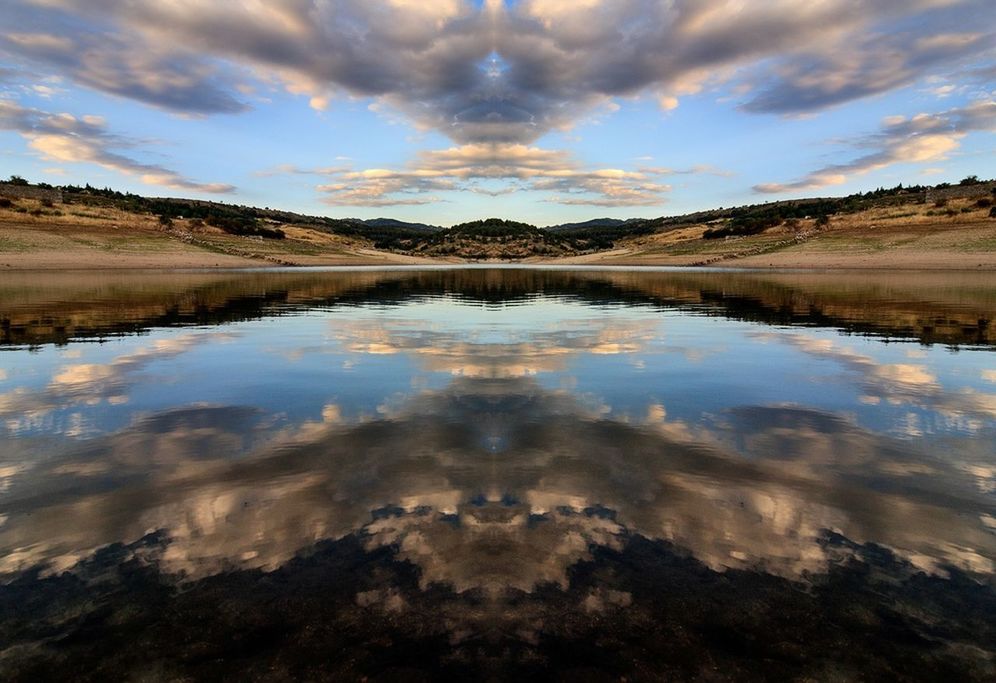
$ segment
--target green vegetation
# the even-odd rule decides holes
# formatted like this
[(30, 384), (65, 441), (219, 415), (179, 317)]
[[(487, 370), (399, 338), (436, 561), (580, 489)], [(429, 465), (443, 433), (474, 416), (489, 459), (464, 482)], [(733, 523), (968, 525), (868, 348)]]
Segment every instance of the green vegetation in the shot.
[(206, 220), (207, 224), (222, 229), (225, 233), (241, 236), (256, 236), (269, 239), (285, 239), (285, 232), (278, 228), (270, 228), (259, 224), (256, 220), (236, 217), (210, 216)]

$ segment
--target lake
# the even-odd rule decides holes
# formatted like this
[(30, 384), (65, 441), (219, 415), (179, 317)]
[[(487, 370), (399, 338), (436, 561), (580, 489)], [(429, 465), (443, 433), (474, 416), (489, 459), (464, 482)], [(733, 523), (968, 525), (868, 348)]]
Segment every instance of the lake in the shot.
[(0, 283), (0, 680), (156, 680), (788, 680), (993, 680), (996, 667), (996, 277), (967, 273), (839, 273), (483, 268), (144, 273), (3, 273)]

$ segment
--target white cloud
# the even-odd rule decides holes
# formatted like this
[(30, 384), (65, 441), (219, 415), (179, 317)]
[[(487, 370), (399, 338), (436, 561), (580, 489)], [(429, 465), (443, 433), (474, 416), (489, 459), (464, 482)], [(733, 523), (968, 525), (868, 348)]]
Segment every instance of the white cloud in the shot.
[[(723, 100), (737, 99), (746, 112), (803, 115), (910, 85), (927, 74), (962, 69), (971, 62), (979, 73), (988, 73), (996, 37), (988, 0), (826, 0), (810, 3), (789, 0), (749, 3), (715, 0), (489, 0), (480, 5), (466, 0), (273, 0), (266, 2), (172, 0), (7, 0), (5, 25), (17, 28), (0, 33), (0, 56), (63, 76), (84, 86), (187, 115), (231, 114), (246, 110), (245, 99), (264, 86), (280, 86), (320, 111), (345, 98), (364, 98), (379, 113), (446, 136), (462, 151), (490, 145), (509, 151), (518, 146), (532, 150), (542, 136), (613, 114), (622, 98), (651, 97), (665, 111), (679, 107), (683, 98), (713, 90)], [(322, 188), (329, 202), (351, 205), (425, 203), (454, 188), (482, 191), (465, 173), (426, 174), (420, 157), (409, 168), (353, 177), (346, 168)], [(611, 205), (657, 204), (666, 188), (647, 171), (622, 171), (644, 175), (611, 180), (599, 169), (569, 161), (556, 178), (528, 174), (526, 184), (560, 202)], [(845, 183), (849, 176), (900, 161), (934, 161), (958, 147), (957, 131), (942, 130), (883, 141), (873, 152), (849, 164), (829, 167), (793, 182), (757, 186), (766, 193)], [(117, 169), (126, 167), (120, 156), (108, 156), (88, 145), (41, 139), (35, 147), (57, 160), (83, 159)], [(504, 158), (506, 176), (487, 159), (466, 159), (486, 166), (473, 177), (516, 179), (534, 169)], [(148, 181), (184, 188), (193, 187), (177, 177), (138, 170)], [(978, 17), (966, 31), (964, 16)]]
[(756, 185), (755, 191), (765, 193), (779, 193), (820, 188), (845, 183), (852, 175), (859, 175), (900, 163), (920, 163), (942, 161), (952, 152), (958, 149), (962, 138), (972, 131), (996, 131), (996, 101), (978, 101), (965, 107), (936, 114), (918, 114), (909, 118), (900, 116), (886, 118), (879, 133), (860, 139), (857, 146), (873, 150), (848, 163), (828, 165), (797, 180), (787, 183), (768, 183)]
[[(367, 97), (400, 112), (419, 127), (436, 130), (459, 142), (532, 142), (547, 131), (571, 127), (597, 109), (613, 109), (612, 97), (651, 95), (667, 110), (679, 106), (680, 98), (722, 84), (753, 97), (743, 105), (749, 111), (789, 113), (812, 111), (910, 84), (927, 71), (984, 54), (993, 46), (993, 27), (983, 20), (964, 31), (964, 16), (990, 17), (983, 0), (884, 0), (874, 3), (840, 0), (805, 3), (788, 0), (744, 4), (717, 0), (553, 0), (489, 1), (478, 7), (465, 0), (422, 2), (395, 0), (274, 0), (266, 2), (213, 1), (13, 0), (7, 10), (14, 30), (0, 36), (0, 51), (46, 66), (85, 85), (169, 109), (198, 114), (241, 111), (248, 76), (280, 84), (321, 110), (343, 95)], [(81, 17), (91, 29), (80, 30)]]
[[(143, 163), (114, 150), (134, 146), (133, 142), (108, 132), (105, 122), (101, 117), (87, 116), (79, 118), (67, 113), (54, 114), (36, 109), (24, 107), (13, 101), (0, 99), (0, 130), (14, 130), (28, 141), (28, 145), (47, 161), (74, 163), (90, 163), (128, 175), (137, 175), (144, 184), (209, 193), (226, 193), (234, 191), (234, 187), (228, 184), (195, 182), (172, 170), (158, 165)], [(49, 169), (49, 172), (58, 173), (61, 169)]]
[[(675, 172), (665, 169), (628, 170), (611, 168), (585, 169), (565, 152), (512, 143), (477, 143), (420, 153), (408, 167), (400, 170), (374, 168), (362, 170), (327, 169), (331, 182), (317, 186), (328, 204), (337, 205), (380, 206), (402, 204), (421, 204), (439, 201), (439, 193), (457, 190), (497, 195), (515, 191), (533, 191), (545, 193), (550, 201), (566, 204), (588, 204), (606, 206), (660, 205), (670, 186), (657, 180), (659, 176)], [(510, 181), (512, 186), (493, 188), (481, 185), (491, 180)], [(281, 166), (282, 172), (293, 173), (308, 172), (321, 173), (323, 169), (306, 170)], [(715, 173), (710, 167), (686, 171)]]

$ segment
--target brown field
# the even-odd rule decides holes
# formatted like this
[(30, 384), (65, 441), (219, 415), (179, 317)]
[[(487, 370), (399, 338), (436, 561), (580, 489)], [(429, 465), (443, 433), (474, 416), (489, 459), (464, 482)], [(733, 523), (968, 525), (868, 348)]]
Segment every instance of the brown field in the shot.
[[(193, 228), (190, 221), (176, 220), (169, 230), (161, 226), (155, 216), (131, 213), (112, 208), (69, 205), (43, 206), (36, 200), (20, 199), (13, 208), (0, 208), (0, 269), (61, 269), (244, 268), (276, 266), (336, 265), (388, 265), (425, 263), (429, 260), (373, 250), (365, 242), (301, 227), (282, 226), (288, 237), (282, 241), (230, 235), (209, 226)], [(17, 208), (27, 209), (28, 213), (17, 212)]]
[[(977, 207), (973, 198), (951, 199), (945, 207), (912, 203), (833, 216), (828, 227), (818, 228), (813, 219), (788, 222), (751, 237), (704, 240), (702, 234), (710, 225), (700, 224), (619, 241), (614, 249), (593, 254), (556, 258), (526, 257), (523, 262), (617, 266), (692, 266), (829, 269), (851, 268), (888, 269), (996, 269), (996, 220), (988, 217), (988, 208)], [(0, 270), (26, 269), (181, 268), (233, 268), (287, 266), (411, 265), (456, 262), (461, 259), (417, 257), (375, 250), (366, 241), (293, 225), (281, 225), (288, 238), (281, 240), (234, 236), (214, 228), (177, 219), (169, 229), (160, 225), (155, 215), (130, 213), (112, 208), (68, 204), (46, 207), (36, 200), (20, 199), (13, 208), (0, 208)]]
[(828, 227), (818, 229), (814, 220), (800, 220), (794, 225), (782, 225), (750, 237), (710, 240), (700, 238), (709, 225), (700, 224), (658, 234), (633, 238), (617, 243), (617, 248), (610, 251), (555, 261), (562, 264), (668, 266), (707, 266), (726, 267), (832, 269), (847, 268), (896, 269), (996, 269), (996, 220), (988, 217), (989, 208), (977, 207), (974, 199), (955, 199), (942, 209), (931, 204), (907, 204), (833, 216)]

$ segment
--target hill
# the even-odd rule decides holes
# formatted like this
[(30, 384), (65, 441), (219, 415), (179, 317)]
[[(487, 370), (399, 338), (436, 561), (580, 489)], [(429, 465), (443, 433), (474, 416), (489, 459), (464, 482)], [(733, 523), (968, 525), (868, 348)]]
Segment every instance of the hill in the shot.
[(582, 222), (568, 223), (546, 227), (545, 230), (553, 232), (560, 232), (600, 228), (617, 228), (626, 224), (640, 221), (642, 219), (625, 219), (597, 218)]
[(389, 228), (387, 229), (410, 230), (431, 233), (437, 232), (445, 229), (439, 226), (402, 221), (390, 218), (378, 218), (374, 219), (346, 219), (352, 222), (361, 224), (378, 229)]
[(420, 263), (494, 260), (619, 265), (789, 265), (801, 267), (837, 267), (850, 265), (927, 267), (944, 261), (943, 267), (996, 267), (996, 183), (970, 177), (956, 185), (898, 187), (834, 198), (809, 198), (711, 210), (649, 219), (599, 219), (544, 228), (494, 217), (447, 228), (386, 218), (366, 220), (313, 216), (280, 210), (181, 198), (149, 198), (105, 188), (0, 182), (0, 267), (71, 267), (75, 265), (135, 267), (274, 264), (305, 265)]

